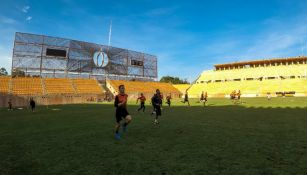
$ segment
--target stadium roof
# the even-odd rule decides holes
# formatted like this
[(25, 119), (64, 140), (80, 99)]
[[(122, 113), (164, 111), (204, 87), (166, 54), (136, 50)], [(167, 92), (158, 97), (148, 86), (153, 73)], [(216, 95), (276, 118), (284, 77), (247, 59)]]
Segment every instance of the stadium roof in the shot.
[(239, 62), (228, 63), (222, 64), (218, 64), (214, 65), (216, 69), (221, 68), (229, 67), (233, 67), (249, 65), (257, 65), (261, 64), (276, 63), (280, 63), (296, 61), (296, 62), (301, 61), (307, 61), (307, 57), (305, 56), (299, 56), (299, 57), (281, 58), (270, 59), (260, 60), (247, 61)]

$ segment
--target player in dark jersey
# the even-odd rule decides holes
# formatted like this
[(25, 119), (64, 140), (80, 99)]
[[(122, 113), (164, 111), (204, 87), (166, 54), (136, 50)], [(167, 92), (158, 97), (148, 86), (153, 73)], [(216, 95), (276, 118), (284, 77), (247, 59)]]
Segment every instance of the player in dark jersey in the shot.
[(9, 99), (8, 104), (8, 110), (13, 110), (12, 107), (12, 101), (13, 100)]
[(205, 108), (205, 104), (207, 101), (207, 96), (208, 96), (206, 91), (204, 94), (203, 90), (200, 98), (200, 102), (203, 103), (203, 104)]
[(119, 93), (120, 94), (116, 95), (114, 105), (116, 108), (116, 119), (115, 134), (115, 138), (119, 140), (120, 138), (119, 129), (121, 125), (121, 123), (120, 123), (122, 119), (125, 119), (125, 121), (122, 126), (123, 128), (123, 132), (126, 132), (127, 125), (131, 122), (132, 119), (130, 115), (127, 110), (127, 100), (128, 96), (129, 95), (125, 94), (125, 89), (124, 85), (120, 85), (119, 88)]
[(189, 107), (190, 105), (188, 95), (188, 94), (187, 90), (184, 97), (184, 101), (181, 102), (186, 103), (187, 101)]
[(139, 111), (143, 109), (143, 112), (145, 112), (145, 104), (146, 98), (143, 94), (142, 92), (141, 95), (141, 96), (137, 98), (137, 102), (136, 102), (137, 104), (139, 99), (140, 101), (140, 109), (139, 107), (137, 111)]
[(31, 111), (34, 112), (35, 110), (36, 104), (33, 98), (31, 97), (30, 99), (30, 103)]
[(158, 89), (157, 89), (155, 94), (154, 95), (151, 100), (155, 110), (156, 116), (154, 122), (154, 124), (158, 124), (159, 123), (158, 120), (159, 116), (161, 116), (162, 115), (161, 110), (161, 106), (162, 102), (160, 94), (160, 90)]
[(167, 101), (166, 102), (170, 108), (171, 102), (171, 100), (172, 98), (170, 93), (167, 97), (166, 95), (166, 99)]

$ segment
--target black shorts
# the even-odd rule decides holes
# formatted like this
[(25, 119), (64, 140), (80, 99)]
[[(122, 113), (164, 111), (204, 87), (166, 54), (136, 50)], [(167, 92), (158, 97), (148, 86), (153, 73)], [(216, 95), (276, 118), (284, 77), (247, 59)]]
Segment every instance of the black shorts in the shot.
[(116, 111), (116, 122), (119, 123), (123, 118), (127, 118), (125, 117), (129, 115), (129, 114), (126, 108), (117, 108)]
[(155, 105), (155, 109), (156, 113), (157, 116), (161, 116), (161, 109), (160, 105)]

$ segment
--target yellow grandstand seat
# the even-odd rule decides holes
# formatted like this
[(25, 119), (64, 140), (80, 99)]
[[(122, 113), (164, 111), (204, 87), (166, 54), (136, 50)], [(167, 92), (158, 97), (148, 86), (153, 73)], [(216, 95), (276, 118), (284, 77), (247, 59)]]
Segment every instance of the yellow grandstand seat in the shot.
[(75, 92), (74, 88), (73, 87), (72, 83), (70, 79), (54, 78), (46, 78), (42, 80), (44, 80), (44, 83), (47, 95), (48, 94), (74, 94)]
[[(108, 81), (116, 91), (117, 91), (119, 85), (125, 85), (126, 92), (129, 93), (153, 93), (158, 89), (163, 93), (165, 94), (172, 93), (180, 94), (180, 92), (174, 87), (170, 84), (169, 83), (151, 82), (132, 81), (116, 80), (108, 80)], [(117, 93), (119, 92), (115, 92)]]
[(98, 83), (97, 80), (93, 79), (73, 79), (73, 84), (75, 88), (76, 92), (76, 93), (81, 94), (101, 94), (103, 93), (102, 89)]
[(262, 67), (254, 67), (237, 69), (219, 70), (212, 70), (204, 71), (199, 77), (194, 84), (190, 87), (188, 91), (191, 97), (198, 98), (202, 91), (207, 91), (209, 95), (216, 94), (229, 94), (234, 90), (241, 90), (241, 94), (265, 94), (269, 92), (273, 93), (278, 92), (293, 91), (301, 93), (307, 93), (307, 64), (293, 64), (289, 65), (270, 66)]
[(5, 94), (9, 93), (9, 84), (11, 80), (11, 78), (6, 76), (0, 76), (0, 93), (4, 93)]
[(41, 78), (23, 77), (21, 78), (12, 78), (12, 94), (19, 95), (41, 95), (43, 94), (43, 90), (42, 85)]

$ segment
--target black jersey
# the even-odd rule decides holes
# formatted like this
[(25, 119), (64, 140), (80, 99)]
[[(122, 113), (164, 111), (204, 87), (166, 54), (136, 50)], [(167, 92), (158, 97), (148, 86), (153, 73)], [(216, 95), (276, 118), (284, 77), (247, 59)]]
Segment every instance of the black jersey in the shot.
[(162, 104), (162, 100), (160, 95), (156, 94), (152, 97), (152, 99), (151, 100), (153, 105), (160, 106)]

